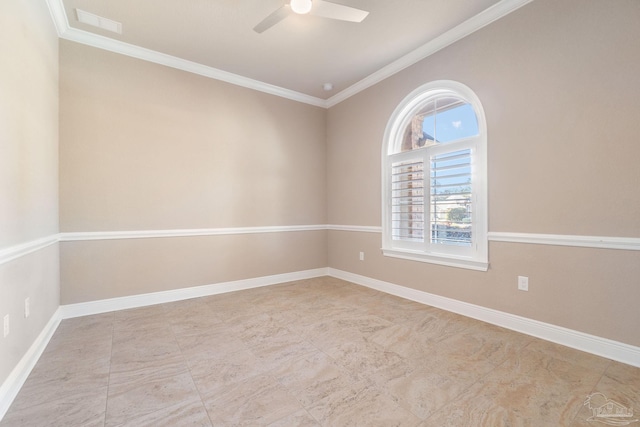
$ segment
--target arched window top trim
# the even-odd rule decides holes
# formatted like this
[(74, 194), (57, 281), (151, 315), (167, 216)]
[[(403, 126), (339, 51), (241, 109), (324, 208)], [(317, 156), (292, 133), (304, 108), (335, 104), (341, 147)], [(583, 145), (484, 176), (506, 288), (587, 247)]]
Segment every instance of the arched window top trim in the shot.
[(486, 140), (486, 121), (483, 108), (477, 95), (467, 86), (459, 82), (448, 80), (437, 80), (425, 84), (414, 90), (403, 99), (393, 112), (387, 124), (384, 135), (383, 148), (383, 156), (394, 154), (400, 152), (398, 144), (401, 144), (403, 132), (411, 120), (423, 107), (427, 103), (435, 98), (449, 95), (460, 98), (472, 105), (478, 122), (479, 135)]
[[(448, 80), (438, 80), (422, 85), (407, 95), (395, 109), (386, 125), (382, 147), (382, 250), (384, 255), (410, 260), (484, 271), (488, 270), (487, 150), (487, 126), (484, 110), (478, 97), (470, 88), (461, 83)], [(438, 142), (438, 102), (433, 104), (434, 130), (433, 143), (415, 144), (412, 138), (410, 148), (405, 138), (407, 130), (413, 132), (416, 125), (412, 120), (430, 116), (430, 102), (440, 98), (458, 98), (471, 106), (476, 117), (477, 126), (471, 134), (460, 134), (459, 139), (450, 133), (447, 138)], [(456, 216), (449, 215), (455, 210)], [(446, 112), (445, 105), (441, 111)]]

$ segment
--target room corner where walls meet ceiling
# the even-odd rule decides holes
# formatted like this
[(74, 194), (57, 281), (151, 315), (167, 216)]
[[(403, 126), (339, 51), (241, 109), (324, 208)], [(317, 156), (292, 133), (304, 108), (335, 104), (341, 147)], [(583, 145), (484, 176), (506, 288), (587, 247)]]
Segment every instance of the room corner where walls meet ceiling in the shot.
[[(164, 49), (159, 44), (151, 48), (128, 42), (129, 38), (135, 40), (134, 36), (127, 37), (77, 22), (74, 0), (46, 0), (60, 38), (129, 56), (296, 101), (324, 108), (329, 108), (408, 67), (527, 4), (533, 0), (489, 0), (479, 3), (483, 10), (474, 10), (464, 15), (458, 10), (451, 11), (442, 9), (437, 12), (443, 17), (447, 17), (452, 26), (429, 34), (426, 42), (414, 43), (408, 52), (400, 47), (401, 37), (397, 41), (389, 39), (389, 44), (396, 44), (393, 48), (395, 56), (389, 54), (365, 68), (354, 70), (355, 64), (339, 65), (350, 68), (338, 69), (338, 62), (329, 59), (334, 54), (312, 44), (302, 52), (294, 51), (298, 47), (290, 46), (291, 52), (286, 52), (279, 62), (274, 59), (279, 54), (281, 58), (283, 53), (273, 52), (274, 58), (265, 53), (265, 57), (246, 62), (237, 67), (232, 64), (211, 65), (203, 58), (197, 58), (197, 52), (178, 52), (178, 47)], [(246, 33), (231, 34), (217, 45), (227, 43), (225, 50), (244, 49), (242, 42), (268, 50), (275, 42), (270, 38), (283, 37), (289, 40), (292, 31), (303, 32), (295, 34), (302, 38), (313, 36), (302, 31), (342, 31), (342, 27), (331, 27), (333, 20), (305, 21), (310, 30), (291, 19), (290, 27), (270, 29), (271, 34), (256, 34), (251, 30), (253, 19), (251, 14), (240, 26)], [(348, 53), (353, 57), (362, 56), (363, 63), (372, 48), (364, 49), (354, 43), (353, 51)], [(258, 7), (247, 1), (233, 6), (238, 9), (238, 15), (247, 11), (242, 8)], [(271, 78), (275, 70), (265, 70), (274, 62), (283, 63), (282, 68), (277, 70), (278, 79)], [(321, 67), (316, 65), (312, 70), (302, 68), (301, 62), (321, 61)], [(326, 78), (313, 74), (301, 75), (323, 67)], [(124, 35), (135, 32), (125, 20), (122, 31)], [(376, 24), (375, 10), (365, 21), (370, 26)], [(349, 26), (350, 32), (345, 40), (358, 39), (359, 35)], [(377, 4), (370, 2), (361, 2), (363, 7), (375, 8)], [(102, 11), (84, 10), (99, 17)], [(343, 81), (335, 73), (342, 75), (349, 74), (349, 78)], [(458, 23), (453, 17), (454, 13), (458, 19), (467, 18)], [(312, 81), (304, 86), (298, 80)], [(186, 19), (192, 16), (185, 12), (182, 18)], [(270, 8), (272, 2), (260, 7)], [(327, 90), (326, 83), (331, 83), (331, 89)], [(263, 10), (255, 11), (256, 18)], [(308, 55), (305, 60), (299, 59), (302, 55)], [(103, 16), (110, 20), (112, 16)], [(318, 53), (310, 54), (315, 49)]]

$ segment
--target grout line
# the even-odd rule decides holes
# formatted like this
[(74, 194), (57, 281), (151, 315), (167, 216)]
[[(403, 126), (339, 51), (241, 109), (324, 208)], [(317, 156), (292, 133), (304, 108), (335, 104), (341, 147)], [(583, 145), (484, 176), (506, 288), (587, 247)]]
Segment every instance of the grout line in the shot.
[[(607, 371), (611, 366), (614, 362), (613, 360), (609, 360), (605, 368), (603, 369), (602, 373), (595, 382), (588, 396), (595, 392), (597, 391), (598, 387), (598, 386), (604, 377)], [(571, 419), (571, 424), (572, 426), (575, 422), (582, 409), (583, 406), (579, 407), (572, 418)], [(585, 400), (586, 398), (587, 396), (585, 396)]]
[(111, 386), (111, 376), (113, 353), (114, 341), (115, 319), (115, 315), (113, 312), (111, 316), (112, 317), (111, 324), (111, 341), (109, 362), (109, 366), (108, 381), (106, 393), (105, 406), (103, 426), (106, 427), (106, 425), (109, 403), (109, 394)]
[(178, 339), (175, 331), (173, 327), (173, 322), (168, 318), (167, 313), (167, 309), (166, 304), (173, 304), (171, 303), (162, 304), (163, 314), (168, 324), (168, 326), (179, 350), (184, 363), (188, 373), (191, 381), (201, 403), (203, 409), (208, 419), (213, 426), (215, 422), (212, 420), (210, 415), (205, 404), (202, 394), (196, 383), (192, 373), (191, 368), (184, 353), (184, 351)]
[[(508, 353), (502, 360), (498, 359), (495, 365), (491, 364), (488, 371), (465, 386), (458, 394), (430, 412), (424, 420), (412, 410), (399, 405), (387, 387), (390, 381), (384, 381), (379, 384), (369, 376), (379, 371), (379, 369), (365, 370), (360, 369), (356, 370), (340, 363), (324, 350), (334, 348), (334, 345), (320, 347), (309, 339), (311, 328), (307, 327), (293, 330), (288, 327), (298, 316), (279, 317), (275, 314), (288, 310), (294, 311), (301, 310), (297, 305), (290, 304), (288, 308), (283, 308), (282, 303), (290, 300), (294, 302), (299, 294), (291, 295), (287, 293), (280, 294), (277, 287), (267, 289), (264, 295), (272, 296), (276, 301), (272, 304), (263, 305), (261, 297), (249, 314), (251, 319), (264, 315), (274, 317), (277, 327), (283, 327), (296, 338), (308, 343), (312, 348), (326, 356), (340, 371), (340, 375), (355, 375), (371, 386), (386, 399), (391, 399), (395, 405), (423, 421), (431, 418), (448, 405), (452, 404), (472, 386), (485, 379), (510, 360), (521, 356), (524, 350), (529, 348), (538, 339), (515, 331), (508, 331), (509, 334), (516, 334), (529, 338), (512, 354)], [(170, 327), (170, 332), (180, 352), (181, 357), (187, 368), (191, 380), (209, 420), (213, 423), (204, 401), (203, 396), (194, 379), (188, 361), (177, 337), (179, 336), (168, 310), (169, 307), (180, 303), (179, 302), (162, 304), (162, 318), (166, 327)], [(317, 405), (320, 401), (330, 396), (325, 396), (318, 400), (314, 400), (311, 404), (306, 406), (298, 399), (296, 391), (292, 388), (286, 386), (276, 377), (274, 369), (280, 369), (275, 367), (271, 369), (261, 369), (259, 373), (240, 380), (243, 382), (261, 375), (268, 376), (297, 400), (300, 407), (314, 420), (320, 425), (323, 425), (319, 420), (312, 416), (308, 409)], [(367, 316), (385, 318), (374, 314), (367, 314), (368, 310), (359, 310), (362, 308), (369, 307), (380, 300), (377, 298), (369, 300), (368, 298), (363, 299), (357, 296), (354, 298), (340, 299), (350, 319), (354, 316)], [(364, 341), (375, 345), (375, 351), (394, 351), (394, 344), (383, 345), (369, 340), (371, 333), (362, 331), (365, 329), (357, 327), (352, 327), (351, 323), (346, 326), (334, 323), (328, 333), (335, 333), (341, 329), (349, 328), (355, 330)], [(111, 313), (111, 342), (109, 364), (109, 372), (103, 426), (107, 425), (107, 412), (109, 405), (109, 393), (111, 386), (112, 363), (114, 351), (115, 328), (117, 317), (115, 313)], [(429, 345), (434, 351), (441, 347), (446, 348), (448, 340), (465, 333), (478, 325), (482, 325), (485, 322), (475, 319), (473, 323), (452, 334), (447, 335), (443, 332), (439, 337), (445, 337), (438, 341), (430, 340)], [(333, 288), (324, 289), (322, 279), (316, 279), (315, 285), (310, 288), (304, 288), (305, 292), (313, 292), (326, 296), (326, 301), (338, 301), (338, 297), (344, 296), (341, 292), (338, 296), (333, 292)], [(202, 297), (203, 305), (206, 309), (204, 315), (220, 321), (226, 330), (239, 322), (237, 316), (228, 321), (217, 315), (215, 309), (205, 302), (210, 297)], [(375, 289), (366, 288), (365, 292), (382, 296), (381, 303), (375, 311), (400, 310), (402, 308), (388, 303), (390, 295)], [(408, 320), (404, 317), (395, 319), (391, 316), (390, 324), (385, 327), (412, 325), (420, 324), (420, 320)], [(595, 390), (610, 367), (614, 364), (610, 359), (599, 357), (607, 361), (606, 365), (591, 390)], [(322, 322), (328, 317), (325, 311), (318, 311), (314, 316), (312, 325)], [(241, 340), (245, 348), (249, 351), (262, 363), (262, 361), (254, 351), (254, 346), (250, 346), (246, 341)], [(290, 360), (298, 360), (314, 353), (310, 351), (298, 354)], [(316, 304), (319, 300), (303, 298), (305, 304)], [(555, 359), (563, 360), (549, 352), (541, 351), (541, 353)], [(528, 372), (525, 376), (535, 382), (536, 376)], [(187, 306), (186, 316), (192, 315), (191, 306)], [(414, 358), (399, 355), (402, 360), (410, 361)], [(344, 281), (349, 286), (349, 290), (357, 290), (351, 283)], [(359, 396), (364, 391), (359, 388), (353, 397)], [(262, 325), (258, 324), (259, 331), (268, 332)], [(339, 343), (349, 343), (344, 338), (340, 336)], [(571, 420), (575, 420), (580, 412), (580, 407)], [(280, 418), (285, 418), (300, 410), (298, 409)], [(203, 329), (196, 332), (200, 335), (207, 332)], [(134, 318), (132, 321), (136, 322), (141, 319)], [(232, 355), (236, 351), (232, 351), (227, 354)], [(266, 339), (270, 339), (270, 335), (266, 335)], [(347, 378), (349, 385), (353, 383)], [(221, 393), (223, 393), (228, 389), (224, 388)], [(348, 293), (347, 296), (356, 294)], [(239, 384), (238, 381), (232, 384)], [(333, 311), (333, 306), (329, 307)], [(248, 301), (254, 303), (257, 301)]]

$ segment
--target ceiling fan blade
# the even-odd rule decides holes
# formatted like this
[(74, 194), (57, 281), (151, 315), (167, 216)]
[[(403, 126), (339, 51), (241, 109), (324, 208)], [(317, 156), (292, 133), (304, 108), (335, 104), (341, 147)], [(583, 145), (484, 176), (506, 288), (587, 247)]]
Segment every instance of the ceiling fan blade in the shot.
[(257, 33), (261, 33), (275, 25), (284, 19), (292, 13), (291, 8), (289, 4), (285, 4), (272, 13), (263, 20), (252, 29)]
[(312, 9), (310, 14), (317, 16), (338, 20), (353, 22), (362, 22), (370, 12), (323, 0), (314, 0)]

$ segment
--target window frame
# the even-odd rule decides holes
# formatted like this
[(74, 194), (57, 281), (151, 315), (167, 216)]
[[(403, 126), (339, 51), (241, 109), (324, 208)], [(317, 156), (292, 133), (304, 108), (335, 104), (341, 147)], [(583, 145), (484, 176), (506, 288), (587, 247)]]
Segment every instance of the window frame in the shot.
[[(382, 251), (385, 256), (481, 271), (488, 271), (488, 237), (487, 162), (487, 131), (486, 120), (480, 100), (470, 88), (461, 83), (448, 80), (438, 80), (423, 85), (411, 92), (396, 108), (390, 117), (385, 130), (382, 148)], [(467, 148), (471, 149), (472, 172), (471, 170), (473, 216), (472, 223), (472, 246), (458, 249), (452, 245), (439, 245), (430, 243), (431, 228), (430, 221), (430, 160), (433, 155), (451, 152)], [(402, 152), (401, 147), (405, 131), (413, 118), (429, 101), (444, 96), (453, 96), (461, 98), (471, 105), (476, 115), (479, 135), (450, 142), (428, 146)], [(420, 157), (424, 160), (425, 201), (425, 242), (417, 245), (411, 242), (393, 240), (392, 235), (391, 172), (393, 164), (404, 158)]]

